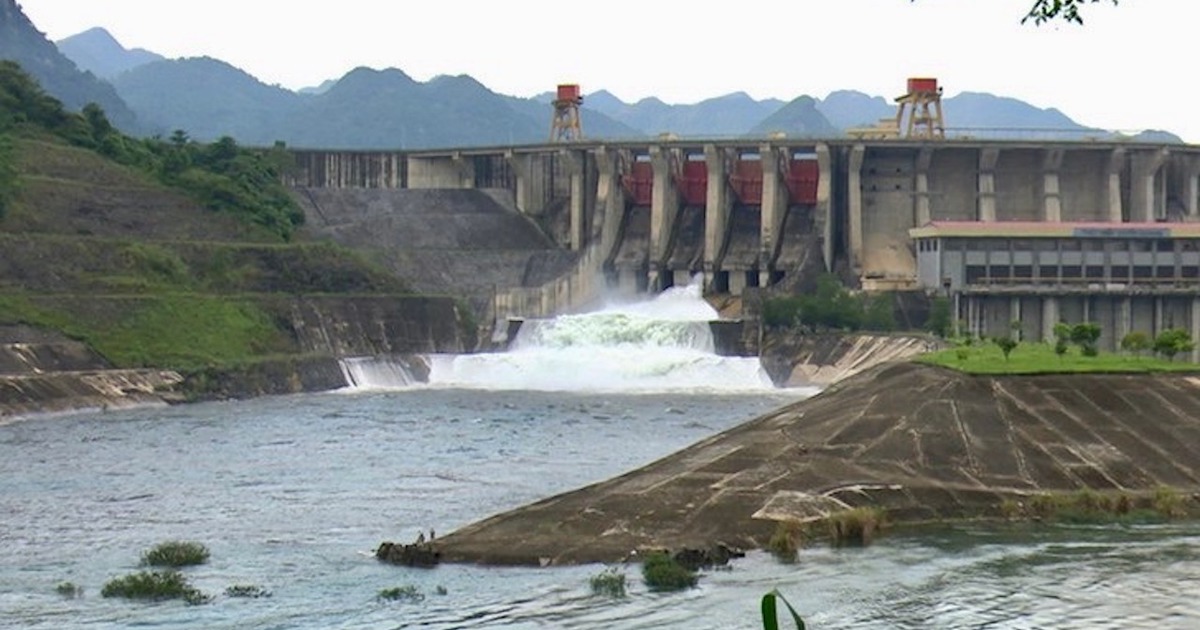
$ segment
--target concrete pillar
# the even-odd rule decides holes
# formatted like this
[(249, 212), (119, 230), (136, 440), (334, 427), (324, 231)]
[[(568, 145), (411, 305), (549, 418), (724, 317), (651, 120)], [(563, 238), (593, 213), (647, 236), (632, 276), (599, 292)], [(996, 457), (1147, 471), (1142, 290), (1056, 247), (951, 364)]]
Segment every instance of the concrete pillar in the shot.
[(861, 276), (863, 257), (863, 231), (861, 171), (865, 155), (865, 145), (857, 144), (850, 149), (848, 168), (848, 239), (850, 264), (852, 272), (857, 276)]
[(1108, 221), (1118, 223), (1123, 221), (1123, 209), (1121, 197), (1121, 177), (1125, 161), (1125, 149), (1117, 148), (1112, 151), (1109, 158), (1107, 170), (1108, 176), (1107, 196)]
[(1132, 331), (1132, 299), (1128, 296), (1120, 298), (1116, 322), (1117, 329), (1114, 336), (1117, 345), (1119, 348), (1122, 339)]
[(984, 222), (993, 222), (997, 220), (996, 204), (995, 169), (999, 154), (999, 148), (984, 148), (980, 150), (979, 158), (977, 220)]
[(625, 192), (621, 179), (628, 168), (629, 157), (627, 152), (621, 152), (602, 146), (593, 151), (598, 172), (597, 183), (597, 193), (595, 222), (599, 224), (599, 235), (602, 253), (601, 260), (611, 260), (617, 246), (621, 222), (625, 211)]
[(586, 158), (583, 152), (576, 150), (560, 149), (558, 156), (567, 167), (570, 182), (569, 215), (569, 231), (571, 250), (576, 251), (583, 249), (586, 243), (586, 193), (584, 183)]
[(1200, 221), (1200, 159), (1195, 156), (1189, 156), (1184, 163), (1183, 182), (1184, 205), (1187, 213), (1187, 220), (1193, 222)]
[(540, 214), (544, 210), (543, 196), (531, 180), (533, 171), (532, 163), (534, 158), (533, 154), (518, 154), (513, 151), (509, 150), (505, 152), (505, 160), (514, 173), (516, 189), (514, 195), (516, 206), (523, 214), (530, 215)]
[(462, 156), (460, 152), (454, 152), (451, 157), (456, 173), (458, 181), (457, 188), (467, 189), (471, 189), (475, 187), (475, 174), (474, 161)]
[(777, 239), (781, 238), (783, 222), (787, 211), (788, 192), (782, 177), (782, 168), (787, 162), (784, 158), (785, 150), (764, 143), (759, 149), (762, 171), (762, 192), (760, 242), (760, 274), (759, 287), (768, 287), (770, 282), (770, 269), (773, 265), (777, 248)]
[(707, 182), (705, 216), (704, 253), (704, 267), (707, 278), (712, 278), (720, 269), (722, 252), (732, 205), (732, 198), (728, 182), (733, 156), (731, 150), (719, 148), (714, 145), (705, 145), (704, 152), (707, 171)]
[(1156, 337), (1164, 331), (1164, 307), (1163, 298), (1157, 295), (1154, 299), (1154, 328), (1151, 334), (1151, 338)]
[(921, 148), (917, 155), (915, 176), (914, 227), (922, 227), (931, 221), (932, 217), (928, 178), (928, 174), (933, 154), (933, 148), (927, 146)]
[(1017, 339), (1020, 340), (1021, 329), (1019, 327), (1016, 331), (1012, 330), (1011, 326), (1013, 322), (1020, 322), (1022, 319), (1022, 299), (1018, 296), (1014, 296), (1010, 298), (1010, 321), (1009, 319), (1010, 328), (1009, 332), (1011, 336), (1015, 334)]
[(1151, 151), (1135, 153), (1132, 157), (1131, 217), (1134, 222), (1154, 222), (1158, 214), (1158, 203), (1161, 197), (1157, 194), (1156, 176), (1170, 154), (1166, 148)]
[(827, 144), (821, 143), (815, 147), (818, 162), (819, 174), (817, 192), (817, 201), (814, 211), (815, 228), (817, 233), (823, 234), (823, 255), (826, 271), (833, 271), (833, 256), (834, 249), (833, 236), (832, 205), (833, 200), (832, 191), (832, 162), (830, 149)]
[(1043, 152), (1043, 184), (1042, 197), (1043, 205), (1042, 220), (1048, 222), (1062, 222), (1062, 212), (1059, 173), (1065, 151), (1061, 149), (1048, 149)]
[(1190, 331), (1192, 339), (1195, 345), (1191, 353), (1191, 361), (1194, 363), (1200, 363), (1200, 297), (1194, 297), (1192, 301), (1190, 315), (1191, 322)]
[(667, 250), (677, 214), (679, 210), (679, 197), (675, 181), (679, 166), (679, 160), (676, 151), (653, 144), (649, 149), (653, 172), (653, 186), (651, 204), (650, 265), (649, 278), (651, 290), (657, 290), (660, 285), (658, 278), (659, 273), (666, 261)]
[(1054, 296), (1046, 296), (1042, 298), (1042, 341), (1050, 341), (1054, 340), (1054, 328), (1060, 321), (1060, 314), (1058, 298)]

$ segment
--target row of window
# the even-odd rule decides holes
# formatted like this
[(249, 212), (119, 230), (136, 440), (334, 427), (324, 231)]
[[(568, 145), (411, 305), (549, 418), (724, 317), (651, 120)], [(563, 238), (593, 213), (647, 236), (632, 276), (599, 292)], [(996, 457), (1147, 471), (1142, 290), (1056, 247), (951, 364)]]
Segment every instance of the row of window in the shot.
[(1153, 252), (1196, 251), (1200, 246), (1200, 239), (1133, 239), (1125, 240), (1057, 238), (1020, 239), (982, 238), (974, 239), (951, 238), (947, 239), (919, 239), (916, 244), (919, 252), (937, 252), (942, 244), (947, 251), (1061, 251), (1122, 252), (1126, 251), (1143, 252)]
[(1082, 280), (1090, 280), (1100, 282), (1175, 281), (1185, 282), (1200, 280), (1200, 267), (1193, 265), (1169, 266), (1165, 265), (1155, 266), (1138, 265), (1134, 266), (1115, 266), (1111, 267), (1070, 265), (1038, 267), (1036, 280), (1034, 275), (1035, 267), (1028, 265), (967, 265), (965, 280), (967, 284), (991, 283), (1023, 280), (1047, 282)]

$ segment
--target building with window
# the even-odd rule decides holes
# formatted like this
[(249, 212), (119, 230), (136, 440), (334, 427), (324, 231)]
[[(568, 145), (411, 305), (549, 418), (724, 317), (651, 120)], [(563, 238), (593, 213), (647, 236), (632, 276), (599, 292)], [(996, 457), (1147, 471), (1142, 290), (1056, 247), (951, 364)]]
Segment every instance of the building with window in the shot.
[(1136, 330), (1153, 336), (1168, 328), (1184, 328), (1200, 339), (1200, 223), (934, 222), (910, 230), (917, 259), (918, 283), (925, 290), (952, 298), (957, 319), (971, 334), (987, 336), (1007, 335), (1017, 321), (1024, 339), (1050, 340), (1056, 323), (1096, 322), (1104, 330), (1100, 346), (1115, 350), (1124, 334)]

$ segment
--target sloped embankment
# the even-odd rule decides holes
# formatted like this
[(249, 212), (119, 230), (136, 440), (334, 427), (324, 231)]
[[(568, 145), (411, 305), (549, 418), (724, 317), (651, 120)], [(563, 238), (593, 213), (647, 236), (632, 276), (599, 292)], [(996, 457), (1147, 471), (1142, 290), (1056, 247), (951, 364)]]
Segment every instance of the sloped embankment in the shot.
[(894, 522), (998, 516), (1002, 501), (1039, 492), (1096, 489), (1150, 490), (1164, 486), (1190, 493), (1200, 490), (1200, 378), (1183, 375), (1063, 375), (980, 377), (903, 361), (878, 366), (827, 389), (822, 394), (755, 419), (628, 474), (474, 523), (438, 540), (444, 560), (504, 564), (566, 563), (619, 560), (637, 548), (709, 548), (717, 543), (744, 548), (764, 547), (779, 521), (810, 519), (840, 508), (868, 505), (885, 507)]

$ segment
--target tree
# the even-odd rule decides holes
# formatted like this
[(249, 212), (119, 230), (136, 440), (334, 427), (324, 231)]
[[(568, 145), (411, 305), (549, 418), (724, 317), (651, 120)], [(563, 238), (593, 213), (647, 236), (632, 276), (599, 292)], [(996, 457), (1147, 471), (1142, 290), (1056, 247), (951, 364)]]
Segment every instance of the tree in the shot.
[(1091, 357), (1098, 355), (1098, 349), (1097, 344), (1102, 332), (1101, 326), (1093, 322), (1082, 322), (1071, 327), (1070, 332), (1070, 341), (1079, 346), (1083, 355)]
[(1069, 345), (1071, 336), (1071, 326), (1065, 322), (1058, 322), (1053, 328), (1055, 339), (1055, 344), (1054, 349), (1057, 356), (1061, 359), (1066, 354), (1069, 349)]
[(999, 337), (994, 340), (995, 344), (999, 347), (1003, 354), (1006, 361), (1008, 361), (1011, 351), (1016, 348), (1019, 343), (1017, 340), (1011, 337)]
[[(1103, 0), (1036, 0), (1025, 17), (1022, 19), (1022, 23), (1032, 20), (1036, 26), (1057, 19), (1072, 23), (1082, 25), (1083, 21), (1080, 11), (1083, 4), (1099, 2)], [(1111, 0), (1114, 5), (1118, 5), (1118, 0)]]
[(1150, 348), (1152, 344), (1149, 335), (1140, 331), (1132, 331), (1124, 336), (1120, 343), (1122, 350), (1138, 355), (1142, 352)]
[(926, 330), (940, 337), (945, 338), (950, 334), (952, 321), (951, 318), (951, 304), (950, 299), (944, 296), (939, 296), (932, 299), (929, 314), (926, 324)]
[(1183, 329), (1175, 328), (1170, 328), (1160, 333), (1155, 339), (1153, 345), (1154, 351), (1165, 356), (1171, 361), (1177, 353), (1189, 352), (1194, 349), (1195, 345), (1189, 332)]

